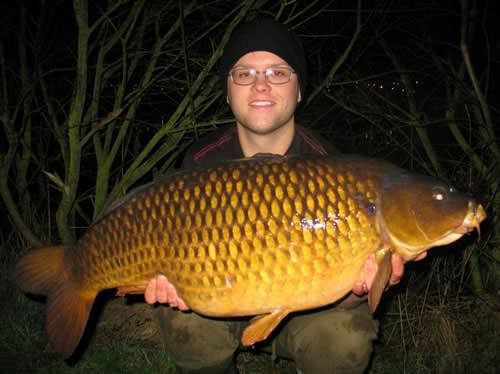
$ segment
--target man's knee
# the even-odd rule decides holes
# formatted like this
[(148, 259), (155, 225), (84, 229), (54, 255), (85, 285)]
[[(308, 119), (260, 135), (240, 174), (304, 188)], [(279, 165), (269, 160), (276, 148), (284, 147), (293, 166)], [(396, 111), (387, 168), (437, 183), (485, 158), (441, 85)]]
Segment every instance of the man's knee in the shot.
[[(293, 325), (284, 331), (287, 338), (278, 340), (278, 350), (281, 348), (295, 359), (297, 367), (302, 373), (340, 373), (347, 372), (351, 373), (362, 372), (368, 365), (373, 349), (373, 341), (377, 338), (378, 323), (373, 320), (365, 305), (348, 311), (331, 310), (308, 315), (297, 320), (293, 319), (289, 322)], [(287, 344), (287, 347), (283, 347), (283, 343)]]
[[(178, 367), (180, 372), (203, 373), (205, 369), (212, 368), (212, 372), (225, 372), (222, 368), (231, 366), (234, 353), (239, 345), (239, 338), (240, 328), (237, 322), (230, 322), (205, 318), (193, 313), (180, 312), (167, 307), (160, 307), (159, 313), (159, 323), (163, 342), (167, 351)], [(214, 368), (221, 368), (220, 371)]]
[(310, 334), (304, 337), (296, 352), (296, 362), (297, 366), (303, 374), (310, 373), (362, 373), (368, 364), (372, 353), (372, 346), (373, 338), (367, 334), (361, 333), (341, 334), (331, 329), (323, 329), (315, 331), (311, 329)]

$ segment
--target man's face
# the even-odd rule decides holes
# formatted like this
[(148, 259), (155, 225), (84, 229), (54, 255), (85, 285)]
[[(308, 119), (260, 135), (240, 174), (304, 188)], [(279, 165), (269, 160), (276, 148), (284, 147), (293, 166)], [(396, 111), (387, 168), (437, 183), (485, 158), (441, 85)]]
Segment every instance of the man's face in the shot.
[[(270, 84), (263, 73), (259, 73), (254, 83), (246, 86), (237, 85), (228, 77), (227, 83), (228, 87), (228, 102), (239, 126), (253, 133), (260, 134), (269, 134), (282, 126), (294, 126), (294, 114), (297, 104), (300, 100), (298, 78), (296, 74), (292, 74), (289, 82), (279, 85)], [(273, 53), (262, 51), (246, 53), (236, 63), (232, 68), (244, 67), (262, 71), (273, 66), (290, 67), (283, 59)]]

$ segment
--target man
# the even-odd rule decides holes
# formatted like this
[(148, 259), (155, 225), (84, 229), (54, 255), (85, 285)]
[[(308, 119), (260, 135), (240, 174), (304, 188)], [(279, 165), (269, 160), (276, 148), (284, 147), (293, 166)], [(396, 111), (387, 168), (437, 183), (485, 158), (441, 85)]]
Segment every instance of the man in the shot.
[[(283, 25), (269, 18), (259, 18), (242, 26), (234, 32), (224, 51), (221, 61), (221, 70), (224, 94), (236, 120), (235, 125), (215, 132), (190, 148), (182, 166), (204, 165), (215, 160), (222, 160), (254, 156), (260, 153), (283, 154), (328, 154), (334, 152), (332, 147), (295, 123), (294, 113), (297, 106), (303, 99), (306, 85), (306, 62), (301, 42)], [(363, 372), (368, 364), (372, 351), (372, 342), (377, 337), (378, 324), (373, 319), (361, 298), (351, 295), (339, 305), (293, 315), (278, 331), (272, 340), (272, 349), (275, 354), (295, 360), (298, 373), (311, 374), (346, 372), (350, 373)], [(166, 348), (176, 363), (179, 371), (189, 373), (236, 373), (234, 353), (238, 348), (242, 330), (248, 324), (248, 319), (222, 320), (206, 318), (191, 312), (185, 313), (166, 307), (161, 307), (160, 325)], [(151, 304), (156, 302), (165, 303), (184, 311), (189, 309), (164, 276), (159, 276), (150, 282), (145, 294), (146, 301)], [(374, 261), (371, 257), (366, 263), (365, 272), (352, 290), (360, 296), (367, 292), (377, 269)], [(397, 283), (403, 272), (403, 264), (401, 259), (394, 256), (392, 283)]]

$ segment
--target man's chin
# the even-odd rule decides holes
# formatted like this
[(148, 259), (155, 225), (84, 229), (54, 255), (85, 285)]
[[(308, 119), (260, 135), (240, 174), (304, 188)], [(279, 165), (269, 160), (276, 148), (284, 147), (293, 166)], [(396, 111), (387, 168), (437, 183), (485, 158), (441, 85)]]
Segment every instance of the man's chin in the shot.
[(258, 135), (263, 135), (261, 136), (270, 135), (279, 132), (285, 128), (288, 124), (284, 123), (286, 124), (254, 124), (250, 125), (240, 124), (239, 125), (242, 129), (242, 130)]

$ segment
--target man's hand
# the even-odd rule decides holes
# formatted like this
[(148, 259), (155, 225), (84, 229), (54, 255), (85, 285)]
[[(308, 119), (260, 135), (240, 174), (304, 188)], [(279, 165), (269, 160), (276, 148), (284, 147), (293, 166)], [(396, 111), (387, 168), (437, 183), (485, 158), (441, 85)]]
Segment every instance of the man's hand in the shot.
[(149, 282), (146, 288), (144, 295), (145, 299), (148, 304), (161, 303), (168, 303), (170, 306), (175, 307), (182, 311), (186, 311), (190, 309), (185, 303), (178, 295), (176, 290), (174, 286), (170, 283), (166, 277), (162, 275), (158, 275)]
[[(368, 258), (359, 281), (355, 283), (352, 290), (354, 294), (360, 296), (366, 293), (370, 290), (376, 275), (378, 268), (378, 266), (375, 260), (375, 255), (371, 254)], [(389, 286), (394, 285), (399, 283), (404, 273), (404, 262), (402, 258), (397, 254), (393, 254), (391, 258), (392, 271), (391, 276), (389, 283)], [(427, 252), (423, 252), (415, 258), (415, 262), (426, 257)]]

